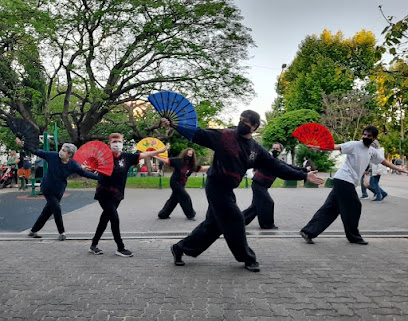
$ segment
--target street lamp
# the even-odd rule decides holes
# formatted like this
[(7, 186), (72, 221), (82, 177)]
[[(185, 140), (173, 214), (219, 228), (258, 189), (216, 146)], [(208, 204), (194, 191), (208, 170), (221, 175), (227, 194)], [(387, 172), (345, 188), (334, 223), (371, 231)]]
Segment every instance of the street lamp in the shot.
[(280, 96), (280, 83), (282, 74), (284, 70), (287, 66), (286, 64), (282, 64), (281, 69), (281, 70), (280, 74), (278, 78), (277, 89), (278, 98), (277, 103), (278, 103), (276, 107), (277, 107), (277, 115), (279, 114), (279, 110), (281, 106)]

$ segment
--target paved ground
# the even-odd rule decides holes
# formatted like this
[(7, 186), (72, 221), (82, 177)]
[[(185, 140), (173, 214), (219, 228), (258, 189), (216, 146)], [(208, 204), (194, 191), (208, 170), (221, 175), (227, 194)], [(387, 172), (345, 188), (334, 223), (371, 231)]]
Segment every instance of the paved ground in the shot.
[[(47, 223), (43, 231), (46, 238), (42, 240), (26, 240), (26, 232), (0, 233), (0, 320), (250, 320), (408, 320), (408, 314), (408, 237), (408, 225), (406, 216), (408, 205), (407, 176), (388, 175), (382, 179), (383, 187), (390, 195), (383, 203), (364, 202), (360, 229), (370, 244), (366, 246), (350, 244), (344, 239), (340, 219), (313, 245), (307, 245), (295, 234), (310, 218), (323, 201), (330, 189), (272, 189), (271, 193), (276, 201), (278, 232), (263, 234), (254, 221), (248, 228), (250, 246), (256, 251), (261, 267), (261, 273), (250, 273), (235, 261), (222, 239), (218, 240), (210, 249), (197, 259), (186, 257), (186, 267), (175, 267), (168, 247), (199, 223), (187, 221), (178, 208), (169, 220), (156, 220), (156, 214), (169, 194), (170, 190), (127, 190), (127, 198), (120, 207), (121, 225), (126, 237), (125, 245), (135, 253), (133, 258), (122, 258), (114, 255), (115, 247), (109, 236), (99, 244), (106, 254), (98, 257), (88, 253), (89, 239), (95, 229), (100, 212), (99, 204), (93, 202), (63, 215), (69, 239), (63, 243), (55, 240), (56, 227), (52, 220)], [(204, 190), (190, 190), (199, 220), (204, 218), (206, 207)], [(250, 204), (251, 190), (236, 190), (241, 209)], [(387, 233), (396, 237), (380, 237)]]

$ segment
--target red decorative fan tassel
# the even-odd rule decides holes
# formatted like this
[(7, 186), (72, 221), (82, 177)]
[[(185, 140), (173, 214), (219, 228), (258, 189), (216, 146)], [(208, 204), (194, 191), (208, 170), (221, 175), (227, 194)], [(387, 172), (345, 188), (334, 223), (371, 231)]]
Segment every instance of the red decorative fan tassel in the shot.
[(298, 127), (292, 134), (293, 137), (297, 138), (300, 142), (304, 144), (318, 147), (322, 150), (334, 150), (334, 140), (330, 132), (327, 128), (322, 125), (315, 123), (308, 123)]
[(112, 174), (113, 168), (113, 155), (111, 149), (107, 145), (102, 142), (98, 141), (91, 141), (81, 146), (78, 150), (74, 155), (73, 159), (81, 164), (89, 167), (93, 170), (99, 173), (109, 176)]

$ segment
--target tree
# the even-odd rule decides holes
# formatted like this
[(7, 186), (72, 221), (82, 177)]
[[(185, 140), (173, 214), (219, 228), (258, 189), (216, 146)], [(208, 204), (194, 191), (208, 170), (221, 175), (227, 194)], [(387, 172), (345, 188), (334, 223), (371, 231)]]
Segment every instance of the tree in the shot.
[(323, 95), (323, 104), (325, 108), (324, 112), (321, 116), (320, 123), (328, 128), (331, 132), (336, 142), (342, 142), (359, 139), (363, 128), (368, 124), (372, 124), (376, 114), (376, 110), (378, 107), (374, 96), (365, 91), (355, 90), (346, 94), (336, 95)]
[(286, 150), (290, 151), (292, 155), (292, 163), (294, 163), (295, 157), (295, 147), (298, 143), (298, 140), (292, 136), (293, 131), (299, 126), (311, 122), (317, 122), (319, 119), (319, 114), (313, 110), (303, 109), (304, 110), (299, 110), (287, 112), (281, 116), (274, 119), (268, 123), (265, 127), (262, 138), (263, 138), (263, 144), (265, 148), (270, 149), (275, 142), (279, 142), (285, 146)]
[(285, 109), (289, 111), (301, 109), (311, 109), (321, 113), (325, 110), (322, 101), (322, 95), (339, 94), (353, 90), (357, 81), (369, 82), (368, 78), (378, 59), (376, 55), (375, 44), (375, 38), (372, 32), (363, 30), (355, 34), (353, 38), (346, 40), (340, 30), (334, 35), (325, 29), (320, 36), (315, 35), (307, 37), (301, 44), (298, 52), (294, 60), (283, 73), (279, 85), (279, 91), (283, 93)]
[[(42, 48), (41, 55), (43, 61), (52, 62), (46, 66), (48, 76), (47, 100), (44, 105), (43, 118), (62, 122), (72, 142), (79, 145), (94, 138), (93, 128), (103, 120), (116, 124), (110, 113), (120, 111), (130, 116), (126, 121), (127, 125), (136, 131), (135, 121), (130, 113), (126, 103), (146, 101), (149, 94), (163, 89), (176, 91), (188, 97), (195, 106), (210, 100), (212, 109), (220, 112), (231, 97), (245, 97), (253, 93), (251, 82), (244, 76), (244, 69), (239, 62), (248, 57), (247, 48), (254, 45), (248, 29), (242, 25), (240, 13), (231, 0), (192, 1), (185, 0), (51, 0), (41, 5), (41, 9), (49, 13), (56, 26), (54, 35), (41, 43)], [(31, 115), (24, 115), (17, 111), (23, 117), (35, 121)], [(54, 106), (53, 101), (59, 101), (61, 105)], [(144, 132), (134, 136), (145, 136)]]

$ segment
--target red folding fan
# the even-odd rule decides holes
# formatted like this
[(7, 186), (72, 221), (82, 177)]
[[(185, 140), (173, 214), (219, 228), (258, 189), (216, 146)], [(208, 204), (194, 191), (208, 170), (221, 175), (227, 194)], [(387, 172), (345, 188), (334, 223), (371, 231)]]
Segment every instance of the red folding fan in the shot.
[(113, 155), (111, 150), (105, 143), (98, 141), (91, 141), (81, 146), (78, 150), (74, 155), (73, 159), (81, 164), (89, 167), (93, 170), (104, 175), (111, 176), (113, 169)]
[(334, 140), (330, 132), (327, 128), (322, 125), (315, 123), (308, 123), (298, 127), (292, 134), (292, 136), (298, 139), (302, 143), (306, 145), (315, 146), (322, 150), (334, 150)]

